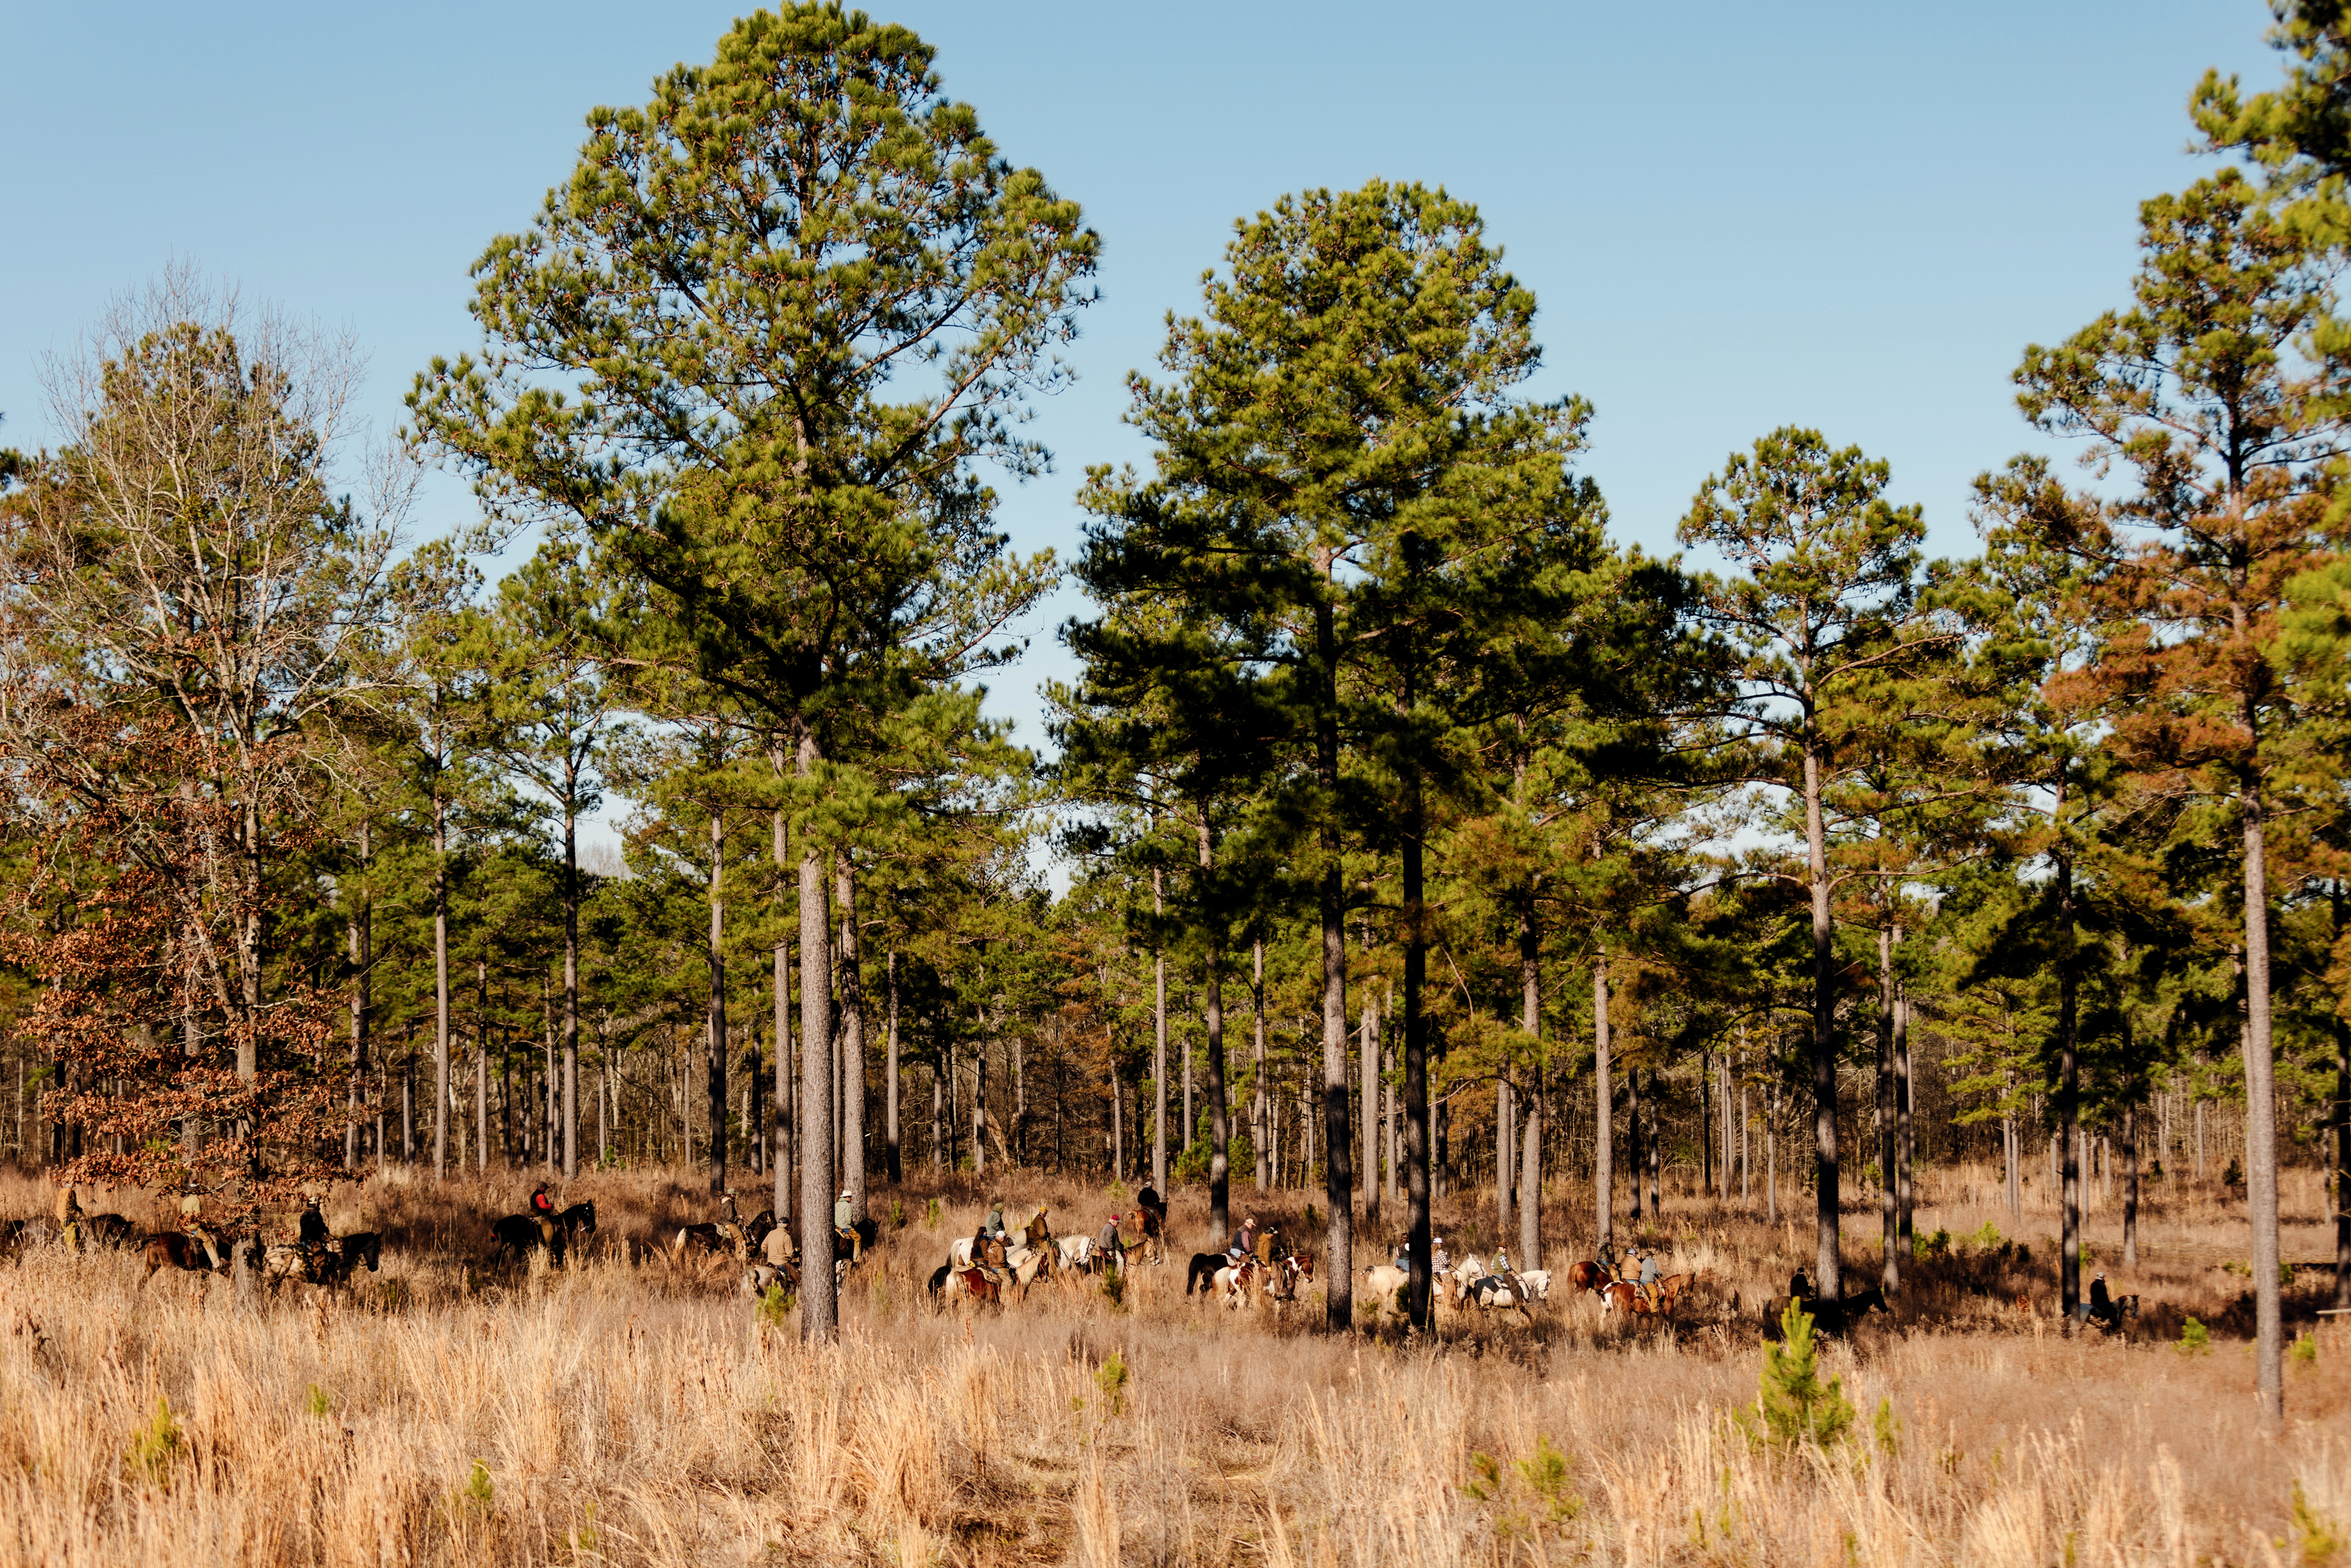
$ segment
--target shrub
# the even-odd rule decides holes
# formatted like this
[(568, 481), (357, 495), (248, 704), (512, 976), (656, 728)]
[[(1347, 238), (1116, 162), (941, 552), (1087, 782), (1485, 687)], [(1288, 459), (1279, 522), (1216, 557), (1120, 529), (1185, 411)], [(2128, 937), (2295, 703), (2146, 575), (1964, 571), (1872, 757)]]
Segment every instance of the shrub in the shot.
[(785, 1328), (789, 1315), (796, 1304), (796, 1297), (779, 1283), (769, 1285), (760, 1299), (757, 1310), (757, 1319), (761, 1329), (780, 1332)]
[(1564, 1455), (1553, 1448), (1547, 1436), (1539, 1435), (1537, 1448), (1532, 1456), (1513, 1462), (1522, 1481), (1548, 1509), (1552, 1522), (1565, 1522), (1575, 1518), (1583, 1507), (1582, 1499), (1567, 1490), (1567, 1466)]
[(172, 1464), (183, 1448), (183, 1438), (177, 1419), (166, 1398), (159, 1397), (151, 1421), (133, 1432), (127, 1458), (130, 1468), (138, 1478), (150, 1485), (162, 1486), (168, 1481)]
[(2294, 1481), (2292, 1496), (2292, 1522), (2303, 1563), (2315, 1565), (2332, 1563), (2347, 1548), (2351, 1548), (2351, 1534), (2331, 1518), (2310, 1507), (2299, 1477)]
[(2314, 1335), (2306, 1331), (2299, 1333), (2288, 1352), (2294, 1360), (2305, 1364), (2314, 1365), (2318, 1359), (2318, 1346)]
[(2190, 1356), (2210, 1352), (2210, 1329), (2191, 1314), (2185, 1321), (2177, 1349), (2181, 1355)]
[(1130, 1378), (1130, 1372), (1123, 1361), (1122, 1352), (1114, 1349), (1108, 1359), (1096, 1370), (1094, 1379), (1108, 1410), (1113, 1416), (1123, 1413), (1123, 1391)]
[(1844, 1394), (1840, 1379), (1831, 1379), (1824, 1386), (1819, 1380), (1813, 1345), (1813, 1319), (1792, 1301), (1782, 1317), (1782, 1344), (1766, 1344), (1764, 1364), (1759, 1380), (1759, 1397), (1751, 1414), (1742, 1409), (1737, 1416), (1750, 1438), (1761, 1445), (1787, 1448), (1807, 1440), (1825, 1448), (1840, 1440), (1855, 1419), (1855, 1409)]

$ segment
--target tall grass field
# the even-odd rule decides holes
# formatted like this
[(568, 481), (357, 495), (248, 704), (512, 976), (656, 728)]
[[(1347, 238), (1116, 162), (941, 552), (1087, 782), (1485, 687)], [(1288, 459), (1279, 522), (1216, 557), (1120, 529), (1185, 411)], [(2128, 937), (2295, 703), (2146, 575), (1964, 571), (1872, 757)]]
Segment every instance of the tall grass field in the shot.
[[(2147, 1203), (2137, 1268), (2122, 1267), (2117, 1213), (2093, 1208), (2086, 1268), (2142, 1309), (2124, 1333), (2064, 1333), (2054, 1312), (2053, 1215), (2008, 1212), (1989, 1173), (1930, 1175), (1896, 1311), (1815, 1345), (1812, 1388), (1852, 1415), (1831, 1441), (1785, 1440), (1760, 1413), (1768, 1312), (1813, 1250), (1805, 1226), (1676, 1193), (1640, 1234), (1699, 1284), (1669, 1323), (1635, 1324), (1560, 1288), (1530, 1322), (1446, 1311), (1428, 1336), (1375, 1324), (1327, 1335), (1320, 1283), (1289, 1309), (1186, 1298), (1184, 1258), (1209, 1245), (1204, 1194), (1178, 1193), (1169, 1262), (1132, 1268), (1120, 1291), (1072, 1276), (997, 1308), (935, 1307), (927, 1278), (994, 1197), (1068, 1234), (1095, 1232), (1121, 1196), (1033, 1176), (913, 1181), (874, 1197), (883, 1239), (845, 1284), (839, 1343), (805, 1346), (788, 1301), (753, 1299), (731, 1259), (672, 1264), (661, 1239), (713, 1209), (702, 1177), (630, 1172), (584, 1177), (560, 1197), (598, 1203), (601, 1232), (562, 1268), (498, 1266), (486, 1224), (520, 1206), (528, 1178), (445, 1186), (394, 1179), (338, 1190), (327, 1207), (334, 1229), (385, 1231), (383, 1266), (337, 1294), (145, 1269), (137, 1250), (73, 1253), (35, 1233), (0, 1266), (0, 1563), (77, 1563), (1570, 1564), (2310, 1564), (2351, 1562), (2351, 1333), (2331, 1316), (2332, 1274), (2302, 1267), (2290, 1286), (2287, 1434), (2256, 1435), (2244, 1224), (2225, 1191), (2160, 1192)], [(1564, 1185), (1546, 1193), (1546, 1263), (1588, 1255), (1590, 1193)], [(1233, 1206), (1320, 1245), (1306, 1196), (1240, 1186)], [(1492, 1200), (1457, 1194), (1437, 1213), (1454, 1256), (1491, 1246)], [(1875, 1214), (1847, 1216), (1848, 1290), (1877, 1277)], [(53, 1194), (35, 1177), (0, 1177), (0, 1215), (42, 1216)], [(2288, 1260), (2331, 1261), (2332, 1228), (2289, 1226)], [(118, 1192), (89, 1204), (163, 1228), (145, 1195)], [(1358, 1217), (1358, 1266), (1384, 1260), (1391, 1231)], [(2287, 1212), (2322, 1213), (2315, 1175), (2294, 1176)]]

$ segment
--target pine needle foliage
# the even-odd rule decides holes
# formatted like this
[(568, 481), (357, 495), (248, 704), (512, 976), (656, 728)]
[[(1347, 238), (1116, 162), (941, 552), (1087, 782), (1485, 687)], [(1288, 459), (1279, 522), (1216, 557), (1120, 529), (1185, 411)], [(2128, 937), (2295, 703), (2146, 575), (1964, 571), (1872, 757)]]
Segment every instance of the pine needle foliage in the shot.
[(1855, 1409), (1844, 1393), (1840, 1377), (1820, 1382), (1813, 1343), (1813, 1319), (1792, 1301), (1782, 1318), (1782, 1343), (1766, 1344), (1756, 1406), (1735, 1413), (1740, 1427), (1760, 1448), (1788, 1448), (1808, 1442), (1825, 1449), (1842, 1439), (1856, 1420)]

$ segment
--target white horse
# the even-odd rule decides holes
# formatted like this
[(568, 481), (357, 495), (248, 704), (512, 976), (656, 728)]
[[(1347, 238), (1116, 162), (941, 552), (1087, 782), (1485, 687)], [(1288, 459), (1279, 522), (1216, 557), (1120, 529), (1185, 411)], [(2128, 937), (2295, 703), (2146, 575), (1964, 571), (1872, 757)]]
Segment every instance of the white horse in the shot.
[(1366, 1291), (1378, 1305), (1383, 1322), (1389, 1317), (1405, 1315), (1402, 1301), (1403, 1291), (1409, 1286), (1409, 1273), (1390, 1264), (1382, 1264), (1366, 1268), (1364, 1272)]
[(1095, 1240), (1092, 1236), (1057, 1237), (1056, 1243), (1060, 1264), (1063, 1269), (1075, 1270), (1088, 1269), (1095, 1250)]
[(1529, 1306), (1533, 1298), (1532, 1290), (1502, 1275), (1487, 1274), (1477, 1278), (1467, 1289), (1464, 1305), (1473, 1301), (1483, 1312), (1515, 1310), (1530, 1323), (1533, 1319)]
[(1447, 1304), (1457, 1309), (1466, 1303), (1478, 1281), (1486, 1277), (1488, 1272), (1481, 1260), (1473, 1253), (1464, 1256), (1450, 1272), (1449, 1284), (1450, 1294)]
[(1518, 1278), (1531, 1292), (1533, 1301), (1547, 1302), (1551, 1276), (1549, 1270), (1525, 1270), (1519, 1273)]

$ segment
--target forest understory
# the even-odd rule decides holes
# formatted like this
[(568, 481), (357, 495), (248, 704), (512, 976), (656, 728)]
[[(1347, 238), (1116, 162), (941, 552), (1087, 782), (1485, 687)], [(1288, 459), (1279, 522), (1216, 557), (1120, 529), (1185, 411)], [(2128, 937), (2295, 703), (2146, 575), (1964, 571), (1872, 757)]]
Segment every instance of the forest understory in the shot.
[[(1674, 1190), (1635, 1234), (1702, 1284), (1668, 1325), (1635, 1327), (1560, 1289), (1530, 1326), (1447, 1311), (1431, 1336), (1388, 1328), (1327, 1336), (1319, 1286), (1284, 1315), (1185, 1298), (1183, 1259), (1207, 1243), (1205, 1193), (1176, 1193), (1168, 1264), (1134, 1267), (1117, 1301), (1090, 1275), (1039, 1286), (1003, 1310), (935, 1310), (924, 1281), (992, 1198), (1083, 1234), (1124, 1196), (1039, 1176), (917, 1179), (876, 1194), (883, 1240), (843, 1289), (839, 1344), (803, 1345), (794, 1316), (750, 1299), (731, 1260), (673, 1267), (658, 1239), (711, 1210), (700, 1176), (624, 1172), (582, 1177), (561, 1196), (598, 1203), (601, 1231), (562, 1269), (499, 1269), (487, 1248), (487, 1220), (518, 1205), (523, 1184), (392, 1181), (338, 1190), (326, 1207), (334, 1230), (382, 1229), (384, 1264), (341, 1296), (262, 1292), (208, 1276), (145, 1272), (135, 1250), (78, 1255), (35, 1241), (0, 1271), (0, 1563), (2318, 1563), (2351, 1556), (2351, 1335), (2327, 1317), (2332, 1271), (2296, 1270), (2284, 1436), (2257, 1434), (2242, 1216), (2221, 1187), (2149, 1197), (2136, 1269), (2121, 1267), (2118, 1215), (2092, 1207), (2085, 1268), (2143, 1305), (2125, 1334), (2063, 1333), (2054, 1312), (2054, 1215), (2030, 1185), (2021, 1218), (1996, 1204), (1989, 1173), (1928, 1173), (1917, 1228), (1953, 1239), (1907, 1264), (1895, 1308), (1818, 1353), (1856, 1418), (1838, 1442), (1776, 1447), (1751, 1435), (1768, 1301), (1812, 1256), (1809, 1228), (1744, 1207)], [(1590, 1250), (1589, 1189), (1562, 1183), (1545, 1192), (1545, 1260), (1556, 1270)], [(1242, 1187), (1234, 1207), (1318, 1245), (1305, 1193)], [(1453, 1253), (1488, 1251), (1492, 1201), (1458, 1193), (1437, 1207)], [(1848, 1288), (1876, 1279), (1876, 1216), (1846, 1218)], [(42, 1214), (45, 1183), (0, 1177), (0, 1215)], [(2331, 1233), (2289, 1222), (2286, 1258), (2315, 1265)], [(2318, 1212), (2316, 1176), (2289, 1173), (2287, 1213)], [(108, 1201), (143, 1229), (161, 1225), (141, 1194)], [(2208, 1326), (2208, 1349), (2182, 1347), (2188, 1316)]]

